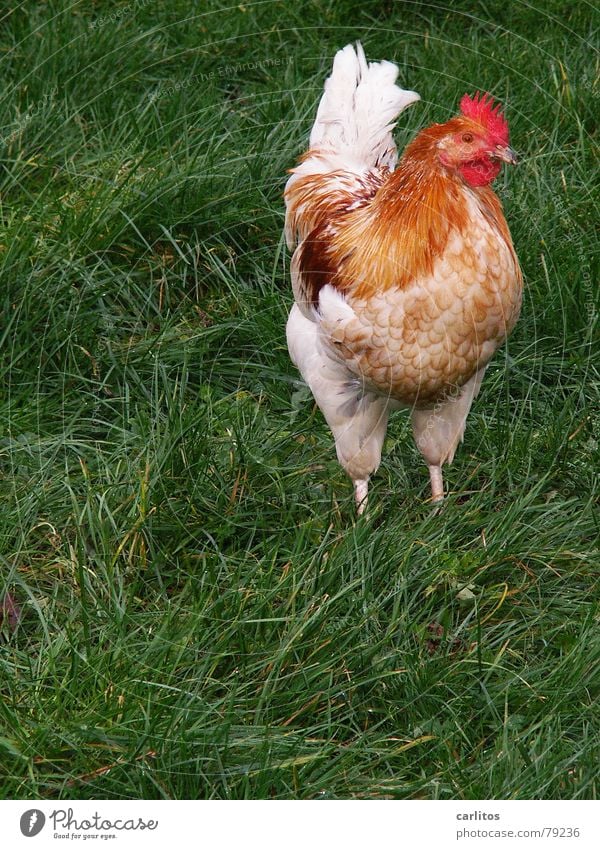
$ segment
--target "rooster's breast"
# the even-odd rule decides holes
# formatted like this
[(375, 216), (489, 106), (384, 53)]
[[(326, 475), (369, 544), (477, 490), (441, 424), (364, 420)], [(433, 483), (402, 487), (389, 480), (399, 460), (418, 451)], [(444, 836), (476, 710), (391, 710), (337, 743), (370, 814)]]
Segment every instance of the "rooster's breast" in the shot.
[(480, 209), (475, 209), (468, 228), (464, 231), (451, 233), (444, 249), (436, 260), (431, 274), (413, 281), (403, 288), (392, 286), (382, 291), (375, 284), (371, 296), (354, 298), (350, 290), (346, 296), (365, 330), (366, 342), (360, 350), (346, 351), (345, 355), (352, 363), (351, 368), (376, 390), (406, 404), (428, 405), (464, 383), (480, 368), (486, 364), (514, 327), (520, 310), (522, 278), (508, 232), (505, 237)]

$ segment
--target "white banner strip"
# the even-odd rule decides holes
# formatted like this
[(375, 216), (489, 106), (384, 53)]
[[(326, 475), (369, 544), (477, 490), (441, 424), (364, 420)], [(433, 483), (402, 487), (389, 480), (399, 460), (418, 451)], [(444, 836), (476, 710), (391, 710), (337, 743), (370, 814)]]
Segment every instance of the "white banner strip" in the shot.
[(591, 801), (304, 801), (30, 801), (0, 801), (0, 844), (9, 848), (26, 846), (39, 848), (74, 843), (99, 846), (108, 844), (123, 849), (130, 847), (202, 847), (239, 846), (245, 849), (296, 849), (396, 847), (432, 846), (444, 849), (450, 846), (511, 848), (556, 847), (579, 849), (597, 849), (600, 845), (600, 803)]

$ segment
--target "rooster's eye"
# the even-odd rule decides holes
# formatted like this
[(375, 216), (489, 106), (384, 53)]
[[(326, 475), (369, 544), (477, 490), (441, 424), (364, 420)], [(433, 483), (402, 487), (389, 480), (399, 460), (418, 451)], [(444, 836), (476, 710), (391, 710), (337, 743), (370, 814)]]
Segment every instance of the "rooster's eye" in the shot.
[(462, 136), (462, 141), (465, 143), (469, 144), (473, 142), (473, 135), (470, 133), (464, 133)]

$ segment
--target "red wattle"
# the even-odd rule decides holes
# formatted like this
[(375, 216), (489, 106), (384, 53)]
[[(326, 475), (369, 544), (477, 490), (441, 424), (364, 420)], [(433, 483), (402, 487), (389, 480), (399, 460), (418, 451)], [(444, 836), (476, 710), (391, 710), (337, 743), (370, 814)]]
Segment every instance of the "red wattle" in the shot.
[(501, 169), (501, 163), (486, 157), (481, 159), (464, 163), (457, 168), (465, 181), (470, 185), (474, 187), (487, 185), (497, 177)]

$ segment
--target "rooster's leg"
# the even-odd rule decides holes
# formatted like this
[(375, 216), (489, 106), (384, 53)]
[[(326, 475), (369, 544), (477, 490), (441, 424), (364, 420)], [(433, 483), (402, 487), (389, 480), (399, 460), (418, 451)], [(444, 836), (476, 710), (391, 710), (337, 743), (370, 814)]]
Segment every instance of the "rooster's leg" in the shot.
[(337, 387), (336, 393), (329, 396), (326, 404), (315, 394), (334, 436), (338, 460), (353, 481), (357, 511), (360, 516), (366, 510), (369, 479), (377, 469), (381, 459), (381, 451), (387, 428), (388, 413), (387, 400), (370, 394), (362, 395), (352, 383)]
[(362, 514), (366, 508), (368, 500), (368, 486), (369, 480), (368, 479), (359, 479), (353, 481), (358, 515)]
[(443, 478), (441, 465), (430, 465), (429, 469), (432, 495), (431, 499), (432, 503), (437, 503), (443, 501), (444, 495)]
[(474, 374), (464, 385), (430, 408), (413, 410), (411, 418), (415, 442), (429, 467), (432, 497), (432, 502), (440, 502), (444, 496), (442, 466), (446, 463), (451, 463), (458, 445), (463, 438), (466, 421), (472, 402), (479, 390), (485, 367)]
[(389, 399), (364, 390), (362, 380), (349, 371), (343, 360), (336, 358), (320, 343), (318, 326), (303, 315), (296, 304), (291, 311), (287, 326), (288, 344), (293, 361), (298, 366), (333, 434), (338, 460), (354, 484), (355, 496), (359, 515), (365, 510), (369, 478), (378, 468), (381, 458), (381, 452), (387, 428)]

